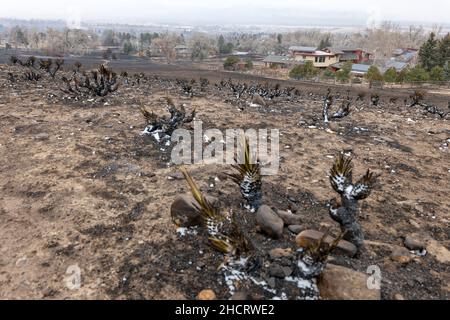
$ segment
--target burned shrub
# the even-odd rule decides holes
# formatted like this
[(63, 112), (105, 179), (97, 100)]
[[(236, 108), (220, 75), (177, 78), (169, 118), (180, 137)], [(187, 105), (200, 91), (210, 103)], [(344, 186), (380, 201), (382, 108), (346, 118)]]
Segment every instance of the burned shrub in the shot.
[(11, 56), (10, 59), (10, 63), (13, 65), (19, 65), (23, 66), (23, 64), (21, 60), (16, 56)]
[(380, 100), (380, 96), (377, 94), (373, 94), (371, 97), (371, 102), (372, 106), (376, 106), (375, 107), (379, 106)]
[(247, 207), (250, 211), (255, 212), (258, 210), (262, 203), (262, 180), (260, 163), (250, 154), (250, 146), (248, 138), (245, 138), (242, 146), (243, 156), (234, 158), (236, 163), (233, 167), (237, 172), (230, 175), (231, 179), (240, 187), (240, 191), (243, 197), (247, 202)]
[(8, 71), (7, 76), (8, 81), (12, 82), (16, 82), (16, 77), (13, 73), (9, 72)]
[(23, 77), (24, 80), (29, 81), (35, 81), (35, 82), (39, 81), (42, 77), (40, 74), (35, 72), (31, 70), (24, 72)]
[(411, 102), (410, 107), (418, 106), (422, 107), (425, 111), (431, 114), (435, 114), (439, 115), (441, 119), (445, 118), (449, 113), (442, 110), (438, 107), (437, 106), (425, 103), (423, 101), (425, 97), (425, 93), (423, 91), (417, 90), (410, 96), (410, 97), (412, 101)]
[(200, 78), (200, 84), (201, 92), (205, 92), (209, 85), (209, 80), (205, 78)]
[(79, 73), (81, 70), (82, 66), (83, 66), (81, 62), (77, 61), (75, 62), (74, 62), (73, 66), (73, 70), (74, 74)]
[(30, 56), (23, 65), (28, 67), (33, 68), (35, 67), (36, 59), (36, 57), (32, 56)]
[(410, 98), (412, 101), (410, 105), (410, 107), (413, 107), (417, 105), (421, 105), (422, 102), (425, 96), (425, 94), (424, 92), (419, 90), (415, 90), (410, 96)]
[(333, 114), (331, 118), (334, 119), (338, 119), (343, 118), (349, 115), (350, 113), (350, 108), (352, 100), (350, 97), (350, 92), (348, 91), (346, 98), (343, 100), (340, 108), (337, 112)]
[(150, 135), (154, 138), (157, 143), (164, 145), (169, 146), (171, 142), (171, 137), (174, 131), (179, 128), (184, 124), (192, 122), (195, 118), (196, 112), (195, 110), (187, 117), (184, 105), (179, 108), (176, 107), (171, 98), (165, 97), (166, 101), (168, 105), (168, 110), (170, 114), (170, 118), (163, 117), (159, 118), (152, 112), (147, 111), (143, 106), (140, 111), (146, 120), (146, 127), (143, 133)]
[(116, 73), (108, 69), (102, 64), (98, 69), (99, 70), (94, 70), (89, 73), (83, 73), (80, 78), (74, 75), (71, 80), (64, 77), (62, 79), (66, 86), (66, 88), (62, 89), (65, 92), (80, 97), (86, 96), (103, 97), (118, 90), (119, 86)]
[(330, 172), (330, 183), (333, 188), (340, 196), (340, 202), (335, 199), (331, 201), (329, 213), (332, 219), (338, 223), (345, 234), (344, 239), (353, 243), (358, 248), (363, 247), (364, 237), (361, 227), (357, 221), (358, 211), (358, 201), (363, 200), (369, 197), (377, 181), (378, 176), (369, 170), (355, 185), (352, 181), (352, 175), (353, 167), (351, 158), (345, 158), (342, 154), (337, 157), (333, 166)]
[(64, 59), (59, 59), (51, 60), (53, 59), (42, 60), (42, 58), (39, 62), (40, 66), (39, 67), (40, 69), (45, 71), (46, 72), (53, 78), (55, 78), (56, 74), (61, 68), (64, 63)]

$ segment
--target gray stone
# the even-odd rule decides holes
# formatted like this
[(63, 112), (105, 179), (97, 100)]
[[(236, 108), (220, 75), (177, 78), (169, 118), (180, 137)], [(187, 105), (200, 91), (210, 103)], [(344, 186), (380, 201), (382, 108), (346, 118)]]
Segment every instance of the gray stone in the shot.
[(36, 140), (39, 141), (44, 141), (49, 140), (49, 134), (45, 133), (41, 133), (34, 136), (35, 141)]
[(288, 227), (289, 231), (290, 231), (295, 234), (297, 235), (303, 230), (303, 226), (299, 225), (292, 225)]
[(406, 236), (404, 242), (405, 247), (411, 250), (423, 250), (426, 248), (426, 244), (420, 241), (409, 236)]
[(282, 219), (269, 207), (266, 205), (262, 205), (259, 209), (256, 214), (256, 219), (257, 223), (263, 232), (274, 239), (278, 239), (282, 237), (284, 224)]
[(278, 215), (283, 221), (286, 226), (296, 225), (300, 225), (302, 223), (301, 218), (300, 216), (287, 211), (277, 211)]

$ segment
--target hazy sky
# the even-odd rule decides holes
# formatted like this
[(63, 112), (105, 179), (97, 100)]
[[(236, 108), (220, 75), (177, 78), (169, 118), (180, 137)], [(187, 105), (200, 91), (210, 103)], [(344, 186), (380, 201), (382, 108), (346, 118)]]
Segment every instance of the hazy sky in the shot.
[(3, 3), (0, 9), (0, 17), (48, 19), (73, 19), (138, 23), (164, 22), (191, 23), (244, 24), (275, 24), (298, 25), (316, 19), (336, 19), (347, 21), (351, 24), (385, 20), (402, 21), (413, 21), (450, 24), (450, 0), (444, 0), (307, 0), (223, 0), (219, 1), (207, 0), (167, 0), (163, 1), (143, 0), (66, 0), (59, 1), (47, 0), (14, 0)]

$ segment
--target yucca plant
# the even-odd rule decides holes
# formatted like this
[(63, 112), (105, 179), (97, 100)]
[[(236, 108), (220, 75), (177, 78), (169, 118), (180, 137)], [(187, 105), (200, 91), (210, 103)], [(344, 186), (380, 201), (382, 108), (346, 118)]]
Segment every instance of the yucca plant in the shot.
[(324, 122), (326, 124), (330, 123), (329, 122), (329, 111), (333, 103), (333, 97), (331, 94), (331, 89), (328, 89), (327, 92), (326, 96), (324, 97), (323, 104), (323, 110), (322, 110)]
[(373, 106), (379, 106), (380, 100), (380, 96), (377, 94), (373, 94), (371, 97), (371, 102)]
[(298, 262), (298, 271), (301, 276), (306, 279), (311, 279), (320, 276), (326, 266), (327, 260), (329, 256), (337, 247), (339, 243), (344, 237), (344, 232), (341, 232), (339, 236), (333, 240), (329, 245), (326, 240), (329, 235), (329, 230), (327, 230), (319, 241), (316, 242), (312, 241), (301, 253)]
[(365, 199), (369, 197), (377, 182), (378, 176), (369, 170), (366, 173), (355, 185), (352, 181), (353, 179), (352, 172), (353, 174), (352, 158), (340, 154), (336, 159), (334, 164), (330, 172), (330, 182), (332, 187), (340, 196), (340, 201), (332, 200), (330, 207), (330, 215), (333, 220), (340, 224), (342, 232), (345, 233), (344, 239), (353, 243), (358, 248), (362, 248), (364, 241), (364, 237), (363, 232), (357, 218), (358, 214), (358, 201)]
[(228, 175), (240, 188), (241, 193), (243, 197), (247, 202), (249, 208), (252, 212), (256, 212), (262, 204), (262, 183), (261, 166), (259, 162), (255, 157), (251, 155), (249, 140), (248, 138), (244, 138), (242, 147), (243, 153), (243, 161), (238, 161), (238, 158), (234, 158), (236, 163), (233, 167), (235, 169), (236, 173)]
[(196, 202), (195, 207), (202, 219), (204, 228), (205, 228), (208, 235), (211, 246), (223, 254), (238, 255), (248, 252), (251, 248), (250, 243), (236, 222), (233, 215), (224, 216), (220, 214), (216, 208), (203, 196), (200, 190), (186, 169), (182, 168), (181, 171), (187, 182), (193, 196)]
[(350, 97), (350, 93), (348, 91), (346, 97), (342, 102), (340, 109), (332, 115), (331, 119), (340, 119), (345, 117), (349, 115), (350, 113), (350, 108), (352, 100)]

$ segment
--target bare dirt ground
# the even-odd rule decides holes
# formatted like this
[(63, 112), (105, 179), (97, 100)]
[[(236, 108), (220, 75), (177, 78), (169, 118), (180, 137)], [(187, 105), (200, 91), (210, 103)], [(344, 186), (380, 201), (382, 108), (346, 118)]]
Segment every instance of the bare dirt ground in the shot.
[[(382, 299), (392, 299), (397, 292), (409, 299), (449, 299), (450, 286), (449, 233), (450, 211), (450, 165), (448, 143), (450, 136), (449, 120), (406, 107), (404, 101), (410, 92), (394, 91), (381, 92), (382, 104), (378, 107), (371, 106), (367, 97), (349, 117), (331, 124), (332, 132), (310, 127), (321, 114), (321, 97), (326, 91), (325, 87), (296, 84), (303, 94), (296, 102), (282, 102), (266, 107), (249, 107), (242, 111), (224, 101), (225, 97), (215, 93), (188, 99), (176, 90), (167, 90), (152, 86), (123, 86), (111, 96), (85, 104), (61, 99), (65, 96), (52, 81), (10, 83), (6, 78), (7, 65), (0, 68), (0, 299), (194, 299), (200, 290), (211, 287), (219, 298), (229, 298), (227, 287), (219, 282), (216, 270), (221, 261), (220, 256), (207, 246), (206, 240), (198, 238), (180, 238), (170, 218), (170, 205), (176, 196), (188, 191), (185, 181), (178, 178), (176, 167), (168, 166), (169, 159), (147, 138), (140, 136), (145, 124), (138, 108), (142, 100), (149, 109), (166, 113), (162, 98), (168, 94), (178, 103), (186, 103), (188, 111), (196, 108), (205, 128), (272, 128), (281, 130), (281, 168), (278, 175), (264, 178), (264, 203), (279, 209), (290, 209), (303, 217), (303, 227), (317, 229), (323, 223), (331, 224), (336, 232), (339, 228), (328, 216), (326, 202), (335, 195), (326, 176), (336, 154), (343, 150), (352, 151), (357, 176), (369, 167), (382, 173), (380, 187), (363, 204), (360, 219), (368, 241), (366, 250), (358, 259), (332, 257), (333, 262), (365, 273), (369, 265), (379, 265), (382, 271)], [(230, 167), (213, 165), (188, 167), (204, 192), (219, 198), (224, 208), (240, 211), (240, 194), (232, 182), (220, 178), (211, 188), (210, 182), (230, 171)], [(402, 236), (412, 235), (428, 243), (428, 253), (423, 257), (416, 256), (410, 264), (402, 265), (389, 259), (393, 246), (403, 246)], [(191, 78), (210, 75), (211, 82), (220, 80), (224, 75), (171, 67), (154, 73), (162, 76)], [(82, 270), (82, 287), (74, 290), (68, 288), (65, 279), (68, 268), (76, 264)], [(295, 247), (295, 236), (286, 231), (284, 239), (274, 244), (283, 247)], [(447, 97), (434, 95), (429, 100), (446, 107)]]

